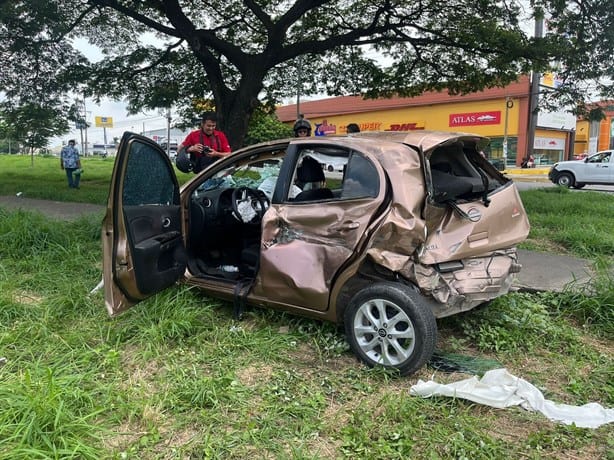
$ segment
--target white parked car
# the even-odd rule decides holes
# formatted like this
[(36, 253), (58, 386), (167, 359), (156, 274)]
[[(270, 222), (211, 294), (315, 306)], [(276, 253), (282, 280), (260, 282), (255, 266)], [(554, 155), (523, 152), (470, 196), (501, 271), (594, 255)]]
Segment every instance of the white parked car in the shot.
[(579, 189), (583, 187), (587, 184), (610, 185), (614, 185), (614, 150), (609, 150), (596, 153), (581, 160), (566, 161), (555, 163), (551, 169), (548, 176), (551, 181), (559, 186), (572, 187)]

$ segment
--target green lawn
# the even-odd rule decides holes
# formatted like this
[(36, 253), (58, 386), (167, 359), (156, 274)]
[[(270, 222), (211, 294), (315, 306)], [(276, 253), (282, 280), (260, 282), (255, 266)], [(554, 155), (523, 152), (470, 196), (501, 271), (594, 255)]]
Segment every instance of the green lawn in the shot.
[[(541, 415), (516, 408), (499, 410), (451, 398), (420, 399), (409, 395), (409, 388), (420, 379), (447, 382), (466, 378), (467, 374), (441, 372), (429, 367), (406, 379), (361, 366), (349, 351), (341, 334), (334, 326), (267, 310), (251, 309), (242, 322), (234, 321), (231, 304), (208, 298), (192, 288), (173, 287), (114, 319), (107, 317), (102, 292), (90, 293), (101, 277), (100, 221), (96, 218), (83, 218), (73, 222), (52, 221), (38, 214), (0, 209), (0, 356), (7, 360), (0, 368), (0, 460), (39, 459), (470, 459), (614, 458), (614, 436), (610, 425), (593, 430), (551, 423)], [(571, 288), (562, 294), (509, 294), (482, 308), (438, 322), (440, 333), (438, 346), (441, 352), (477, 358), (478, 364), (497, 363), (542, 389), (547, 399), (574, 405), (596, 402), (614, 407), (614, 281), (604, 269), (587, 290)], [(612, 258), (612, 196), (594, 193), (571, 193), (554, 189), (522, 194), (533, 226), (527, 247), (582, 255), (607, 264)], [(113, 161), (85, 158), (82, 190), (68, 190), (57, 158), (37, 158), (0, 156), (0, 195), (22, 191), (25, 196), (104, 203)]]

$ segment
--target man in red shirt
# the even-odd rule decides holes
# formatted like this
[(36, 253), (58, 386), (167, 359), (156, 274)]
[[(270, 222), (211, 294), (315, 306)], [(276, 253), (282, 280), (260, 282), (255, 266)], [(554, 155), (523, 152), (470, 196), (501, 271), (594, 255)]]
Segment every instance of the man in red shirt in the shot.
[(193, 171), (197, 173), (204, 169), (214, 162), (219, 158), (229, 155), (231, 151), (229, 143), (226, 136), (223, 132), (216, 130), (217, 118), (215, 112), (204, 112), (202, 116), (200, 129), (191, 132), (178, 147), (178, 153), (184, 148), (189, 153), (191, 161), (193, 165)]

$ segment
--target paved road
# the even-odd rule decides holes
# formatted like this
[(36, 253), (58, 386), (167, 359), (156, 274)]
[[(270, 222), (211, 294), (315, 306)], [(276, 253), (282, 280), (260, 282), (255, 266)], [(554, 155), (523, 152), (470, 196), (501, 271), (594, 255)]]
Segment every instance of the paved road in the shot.
[[(513, 179), (520, 191), (530, 190), (539, 188), (550, 187), (556, 187), (556, 185), (549, 181), (546, 176), (516, 175), (509, 175), (509, 177)], [(574, 192), (595, 191), (610, 193), (614, 193), (614, 186), (608, 185), (586, 185), (585, 187), (579, 190), (571, 188), (570, 190)]]

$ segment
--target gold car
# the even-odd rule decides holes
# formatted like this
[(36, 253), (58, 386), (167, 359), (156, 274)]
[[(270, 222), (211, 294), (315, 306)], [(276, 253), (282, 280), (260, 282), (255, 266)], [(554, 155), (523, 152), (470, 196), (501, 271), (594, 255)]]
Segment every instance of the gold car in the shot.
[(530, 227), (516, 186), (479, 154), (489, 140), (472, 134), (417, 131), (365, 133), (352, 136), (286, 139), (244, 148), (212, 164), (180, 189), (171, 160), (155, 142), (133, 133), (125, 133), (118, 150), (102, 232), (104, 257), (104, 283), (106, 306), (113, 316), (179, 281), (200, 287), (210, 295), (233, 301), (237, 318), (248, 305), (277, 309), (344, 325), (348, 343), (357, 356), (369, 366), (380, 365), (397, 369), (403, 375), (415, 372), (430, 359), (437, 341), (436, 319), (470, 309), (508, 292), (514, 274), (520, 270), (515, 245), (526, 238)]

